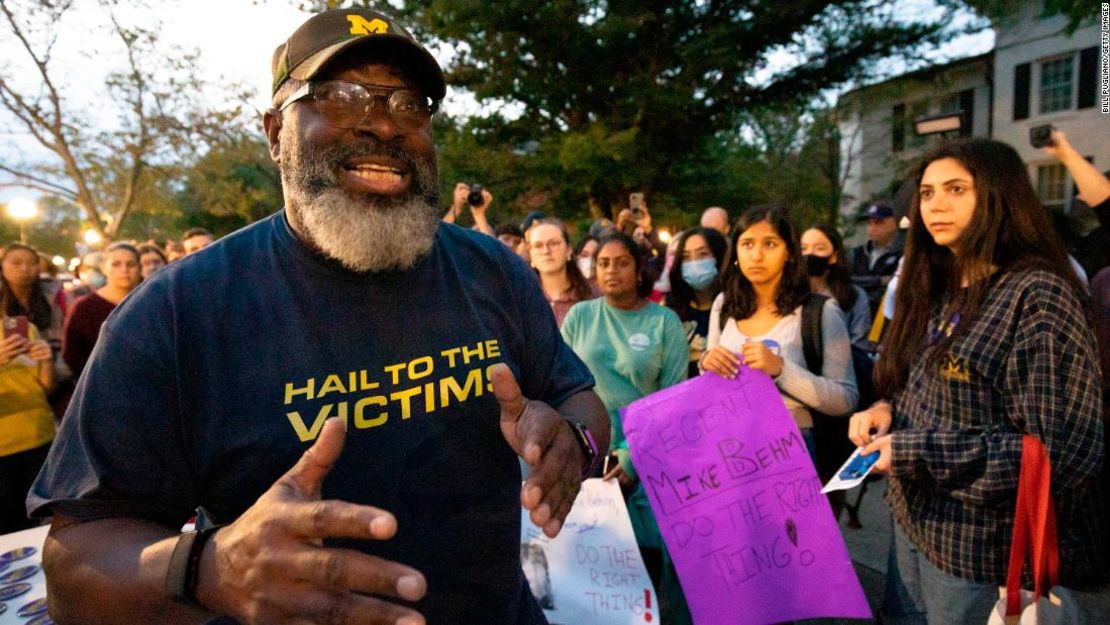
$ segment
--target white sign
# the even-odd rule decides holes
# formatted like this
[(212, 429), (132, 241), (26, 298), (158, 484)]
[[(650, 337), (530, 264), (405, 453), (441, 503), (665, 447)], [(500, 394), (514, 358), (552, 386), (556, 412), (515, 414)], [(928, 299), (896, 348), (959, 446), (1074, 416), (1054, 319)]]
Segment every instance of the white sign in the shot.
[(585, 481), (560, 534), (554, 540), (547, 537), (529, 520), (527, 511), (522, 509), (521, 538), (521, 562), (531, 588), (551, 625), (628, 625), (659, 622), (657, 596), (642, 561), (628, 513), (617, 481), (594, 478)]

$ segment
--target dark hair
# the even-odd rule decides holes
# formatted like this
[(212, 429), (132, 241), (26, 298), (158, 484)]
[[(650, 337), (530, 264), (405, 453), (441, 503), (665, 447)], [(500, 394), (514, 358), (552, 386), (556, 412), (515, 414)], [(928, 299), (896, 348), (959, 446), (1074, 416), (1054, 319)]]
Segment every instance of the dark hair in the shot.
[(181, 241), (184, 241), (195, 236), (204, 236), (213, 237), (212, 233), (205, 229), (200, 227), (194, 227), (196, 228), (191, 228), (184, 232), (181, 238)]
[(630, 237), (620, 232), (615, 232), (603, 236), (598, 239), (598, 246), (593, 255), (595, 268), (597, 264), (597, 256), (608, 243), (617, 243), (624, 246), (628, 250), (634, 261), (637, 280), (637, 295), (642, 298), (648, 297), (652, 293), (653, 282), (645, 276), (645, 261), (643, 249)]
[[(952, 158), (971, 173), (975, 190), (975, 211), (961, 236), (958, 254), (936, 244), (920, 216), (920, 192), (914, 194), (909, 214), (911, 224), (907, 238), (903, 265), (896, 294), (895, 315), (883, 345), (884, 351), (876, 366), (877, 391), (881, 396), (890, 397), (904, 387), (912, 364), (924, 352), (930, 315), (948, 298), (946, 313), (959, 314), (961, 320), (952, 335), (945, 338), (930, 354), (930, 360), (939, 359), (976, 314), (989, 288), (992, 266), (998, 267), (999, 275), (1033, 267), (1053, 273), (1070, 285), (1082, 302), (1088, 302), (1085, 290), (1070, 266), (1062, 243), (1052, 227), (1049, 215), (1037, 197), (1024, 164), (1017, 152), (1006, 143), (985, 139), (968, 139), (943, 144), (925, 155), (914, 171), (913, 179), (918, 189), (927, 166), (937, 160)], [(965, 278), (969, 287), (958, 288)]]
[(850, 263), (843, 243), (843, 239), (836, 229), (824, 223), (817, 223), (808, 228), (817, 230), (823, 234), (830, 242), (837, 260), (836, 264), (830, 265), (826, 278), (826, 284), (840, 308), (846, 312), (850, 311), (858, 299), (858, 294), (852, 283), (851, 276)]
[(156, 245), (148, 243), (145, 243), (140, 245), (136, 248), (141, 260), (141, 256), (150, 253), (155, 253), (160, 256), (163, 263), (167, 263), (168, 261), (164, 252)]
[(781, 317), (789, 314), (802, 303), (810, 291), (804, 266), (801, 259), (799, 238), (795, 228), (785, 216), (784, 211), (776, 205), (760, 205), (747, 210), (736, 223), (731, 232), (728, 259), (721, 279), (724, 296), (721, 318), (722, 325), (729, 317), (738, 320), (749, 318), (756, 310), (756, 296), (752, 285), (740, 269), (736, 253), (740, 236), (755, 224), (766, 221), (786, 243), (788, 255), (775, 298), (776, 311)]
[[(41, 281), (37, 278), (33, 281), (28, 299), (29, 309), (25, 310), (0, 271), (0, 315), (11, 316), (18, 316), (25, 315), (38, 329), (44, 333), (50, 329), (53, 323), (53, 315), (51, 306), (44, 292)], [(0, 256), (0, 263), (4, 262), (8, 255), (15, 251), (26, 251), (34, 256), (37, 264), (40, 259), (37, 250), (32, 246), (20, 243), (10, 243)]]
[(579, 242), (574, 246), (574, 254), (576, 258), (580, 255), (582, 251), (585, 247), (590, 241), (598, 241), (597, 237), (589, 234), (583, 236)]
[[(571, 285), (571, 292), (576, 300), (590, 299), (593, 295), (591, 283), (582, 273), (574, 259), (570, 259), (565, 266), (566, 275)], [(561, 233), (568, 250), (572, 248), (569, 233), (564, 223), (554, 218), (545, 218), (532, 223), (530, 229), (542, 225), (551, 225), (557, 227)], [(534, 269), (538, 275), (539, 271)]]
[[(718, 230), (697, 226), (680, 233), (677, 243), (674, 260), (669, 273), (670, 291), (666, 298), (666, 305), (676, 312), (681, 320), (686, 320), (690, 312), (690, 305), (694, 300), (696, 296), (695, 290), (684, 280), (682, 273), (682, 261), (688, 239), (696, 235), (704, 238), (715, 259), (718, 273), (727, 258), (729, 243)], [(710, 286), (714, 298), (721, 289), (721, 277), (720, 272)]]
[(504, 223), (495, 228), (495, 235), (499, 237), (503, 235), (509, 235), (523, 238), (523, 234), (517, 225), (510, 223)]

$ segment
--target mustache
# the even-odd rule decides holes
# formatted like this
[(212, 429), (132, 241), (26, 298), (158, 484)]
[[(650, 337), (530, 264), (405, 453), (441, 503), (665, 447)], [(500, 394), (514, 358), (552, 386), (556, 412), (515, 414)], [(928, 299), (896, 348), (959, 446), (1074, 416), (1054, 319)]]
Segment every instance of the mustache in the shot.
[(355, 144), (337, 143), (320, 148), (312, 148), (304, 154), (304, 173), (308, 175), (303, 180), (305, 190), (314, 195), (325, 191), (338, 183), (338, 168), (353, 159), (383, 156), (399, 161), (413, 174), (419, 192), (426, 182), (425, 178), (430, 169), (429, 165), (410, 152), (397, 145), (384, 142), (371, 135)]

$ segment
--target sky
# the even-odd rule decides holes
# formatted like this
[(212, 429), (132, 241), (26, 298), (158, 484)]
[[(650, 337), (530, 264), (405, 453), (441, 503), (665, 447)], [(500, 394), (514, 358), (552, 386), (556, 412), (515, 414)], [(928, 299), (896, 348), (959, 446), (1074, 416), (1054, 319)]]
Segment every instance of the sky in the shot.
[[(151, 0), (150, 4), (157, 8), (152, 15), (145, 12), (123, 11), (120, 16), (126, 23), (153, 24), (155, 19), (161, 22), (160, 36), (165, 49), (199, 50), (198, 70), (201, 76), (214, 84), (240, 83), (255, 95), (250, 102), (258, 110), (264, 110), (269, 103), (270, 61), (274, 48), (298, 27), (309, 15), (298, 11), (293, 0)], [(58, 76), (58, 83), (68, 85), (66, 96), (84, 108), (90, 122), (105, 127), (112, 127), (111, 108), (100, 105), (105, 94), (103, 83), (107, 69), (122, 65), (122, 46), (104, 33), (102, 17), (86, 8), (94, 3), (78, 1), (78, 10), (66, 16), (50, 66)], [(936, 55), (939, 61), (984, 53), (993, 46), (993, 32), (954, 41)], [(30, 159), (44, 159), (54, 157), (27, 138), (9, 135), (0, 140), (0, 158), (11, 159), (13, 155)], [(444, 109), (453, 115), (476, 113), (484, 108), (469, 94), (449, 90)], [(25, 88), (38, 89), (38, 76), (29, 65), (9, 65)], [(25, 58), (4, 27), (0, 45), (0, 59)], [(795, 63), (790, 55), (780, 54), (772, 57), (765, 71), (770, 72)], [(0, 189), (0, 203), (18, 196), (37, 197), (38, 191)], [(452, 51), (449, 46), (433, 47), (431, 51), (443, 65), (451, 59)], [(921, 11), (938, 11), (930, 0), (909, 0), (911, 5), (918, 3)], [(897, 68), (892, 68), (891, 74), (900, 73)]]

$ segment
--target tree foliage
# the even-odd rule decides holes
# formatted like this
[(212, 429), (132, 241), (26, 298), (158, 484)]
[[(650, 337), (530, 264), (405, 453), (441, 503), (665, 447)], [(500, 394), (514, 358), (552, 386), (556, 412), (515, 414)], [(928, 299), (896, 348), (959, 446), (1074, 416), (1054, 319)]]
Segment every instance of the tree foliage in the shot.
[[(758, 111), (794, 108), (800, 115), (821, 92), (849, 81), (858, 81), (881, 71), (880, 60), (915, 58), (953, 33), (946, 21), (904, 17), (898, 2), (875, 0), (764, 2), (760, 0), (558, 0), (521, 0), (510, 3), (487, 0), (407, 0), (397, 12), (427, 40), (447, 41), (457, 53), (447, 68), (451, 86), (469, 91), (482, 103), (504, 103), (520, 115), (467, 121), (457, 132), (474, 134), (472, 139), (443, 138), (446, 146), (472, 140), (483, 164), (491, 153), (531, 146), (524, 156), (509, 158), (513, 169), (486, 174), (492, 179), (540, 173), (512, 195), (520, 211), (539, 197), (556, 203), (556, 214), (568, 203), (581, 212), (587, 205), (594, 216), (611, 215), (631, 190), (648, 192), (653, 211), (690, 213), (731, 198), (746, 203), (758, 189), (749, 175), (733, 180), (698, 175), (696, 170), (723, 171), (735, 166), (736, 160), (706, 161), (715, 156), (757, 155), (745, 148), (729, 153), (743, 143), (742, 126)], [(377, 3), (359, 2), (301, 2), (301, 7), (320, 10), (338, 5)], [(449, 171), (455, 162), (450, 148), (441, 155)], [(784, 156), (762, 159), (770, 168)], [(696, 180), (709, 186), (691, 189)]]
[[(223, 104), (220, 92), (212, 89), (195, 74), (197, 53), (187, 51), (163, 52), (159, 44), (160, 25), (146, 16), (141, 24), (128, 24), (125, 16), (142, 10), (141, 4), (104, 0), (81, 3), (81, 8), (92, 6), (117, 45), (115, 51), (96, 51), (105, 60), (117, 52), (123, 64), (108, 72), (104, 91), (97, 96), (97, 115), (88, 115), (88, 103), (70, 99), (74, 90), (52, 55), (61, 35), (70, 31), (67, 20), (79, 7), (77, 1), (0, 0), (0, 29), (10, 36), (21, 56), (0, 65), (0, 110), (8, 114), (0, 120), (0, 130), (28, 138), (51, 156), (46, 163), (7, 155), (0, 157), (0, 187), (28, 187), (72, 203), (82, 211), (89, 226), (109, 240), (120, 235), (130, 217), (137, 212), (156, 212), (170, 180), (181, 174), (181, 167), (229, 128), (241, 122), (241, 109)], [(106, 128), (97, 119), (104, 109), (115, 114), (115, 121)], [(35, 76), (30, 82), (20, 82), (20, 76)]]

